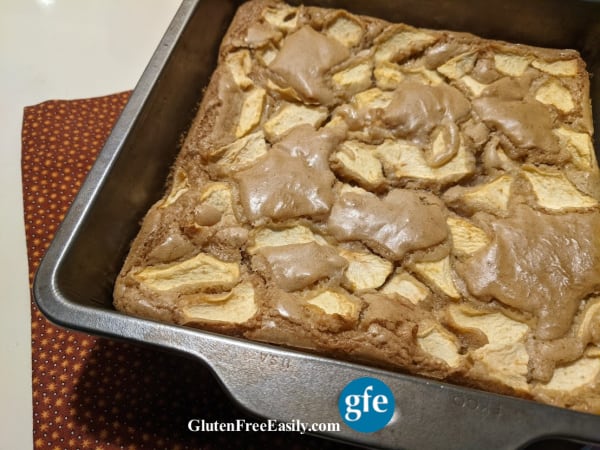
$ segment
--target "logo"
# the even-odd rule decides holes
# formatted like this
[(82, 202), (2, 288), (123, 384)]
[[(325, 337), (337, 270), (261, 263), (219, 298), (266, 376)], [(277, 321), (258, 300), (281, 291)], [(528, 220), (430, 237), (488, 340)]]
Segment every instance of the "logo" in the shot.
[(377, 379), (369, 377), (352, 380), (341, 392), (338, 402), (338, 406), (340, 414), (344, 422), (351, 428), (360, 432), (369, 433), (377, 431), (383, 428), (390, 422), (395, 410), (395, 402), (393, 394), (390, 388), (383, 382)]

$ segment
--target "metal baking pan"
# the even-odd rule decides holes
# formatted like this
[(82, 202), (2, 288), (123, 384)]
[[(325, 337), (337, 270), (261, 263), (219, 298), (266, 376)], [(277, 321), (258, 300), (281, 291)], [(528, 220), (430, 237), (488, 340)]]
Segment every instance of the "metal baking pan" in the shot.
[[(184, 0), (75, 200), (37, 272), (33, 292), (40, 309), (54, 324), (108, 337), (152, 345), (193, 356), (209, 366), (235, 401), (257, 415), (282, 421), (339, 422), (342, 430), (324, 435), (330, 438), (378, 448), (442, 448), (447, 449), (516, 448), (544, 438), (559, 437), (600, 444), (600, 417), (470, 389), (191, 329), (126, 316), (112, 308), (112, 285), (140, 222), (150, 205), (162, 196), (165, 180), (183, 134), (188, 127), (216, 62), (217, 48), (239, 2), (231, 0)], [(340, 8), (419, 26), (472, 32), (481, 36), (543, 46), (579, 49), (593, 74), (591, 91), (596, 129), (600, 129), (600, 3), (596, 1), (532, 0), (497, 0), (482, 2), (475, 0), (368, 0), (346, 1), (327, 0), (313, 4)], [(343, 424), (337, 406), (339, 393), (350, 380), (365, 376), (380, 378), (393, 390), (397, 410), (390, 424), (382, 430), (367, 434), (354, 431)], [(596, 154), (600, 147), (596, 136)]]

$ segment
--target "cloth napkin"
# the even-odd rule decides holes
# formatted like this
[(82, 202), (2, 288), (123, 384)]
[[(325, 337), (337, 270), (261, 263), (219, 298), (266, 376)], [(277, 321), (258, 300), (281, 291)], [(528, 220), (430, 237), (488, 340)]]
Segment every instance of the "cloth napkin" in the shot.
[[(288, 450), (350, 448), (341, 444), (294, 432), (192, 432), (187, 429), (188, 420), (195, 418), (210, 422), (261, 421), (242, 412), (225, 394), (212, 374), (200, 363), (180, 356), (58, 328), (47, 321), (32, 300), (31, 307), (33, 414), (33, 440), (35, 449), (243, 449), (284, 448)], [(129, 97), (130, 91), (102, 97), (67, 101), (53, 100), (25, 108), (22, 131), (22, 181), (30, 282), (56, 230)]]

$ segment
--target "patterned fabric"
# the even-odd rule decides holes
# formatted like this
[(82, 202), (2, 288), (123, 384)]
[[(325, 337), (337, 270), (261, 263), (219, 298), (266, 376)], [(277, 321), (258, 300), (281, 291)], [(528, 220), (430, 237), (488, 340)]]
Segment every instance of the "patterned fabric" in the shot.
[[(292, 432), (191, 433), (186, 427), (191, 418), (203, 419), (207, 422), (234, 422), (238, 419), (258, 421), (239, 410), (224, 393), (208, 369), (198, 362), (170, 354), (57, 328), (47, 321), (32, 301), (32, 324), (33, 441), (35, 449), (250, 449), (254, 448), (319, 449), (348, 448), (339, 444)], [(22, 177), (30, 282), (48, 245), (128, 98), (128, 92), (103, 97), (69, 101), (51, 101), (25, 108), (22, 135)]]

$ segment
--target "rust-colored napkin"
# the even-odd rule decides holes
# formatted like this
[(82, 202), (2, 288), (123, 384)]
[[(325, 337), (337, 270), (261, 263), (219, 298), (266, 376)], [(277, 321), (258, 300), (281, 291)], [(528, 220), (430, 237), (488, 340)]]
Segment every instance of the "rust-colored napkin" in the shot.
[[(255, 448), (318, 449), (344, 448), (339, 444), (292, 432), (226, 432), (192, 433), (186, 427), (191, 418), (204, 419), (208, 422), (234, 422), (238, 419), (257, 421), (241, 412), (226, 396), (210, 372), (198, 362), (173, 355), (58, 328), (49, 323), (32, 302), (32, 325), (33, 440), (35, 449), (251, 449)], [(22, 135), (22, 176), (30, 281), (57, 228), (129, 97), (129, 91), (118, 94), (96, 98), (68, 101), (50, 101), (25, 108)]]

